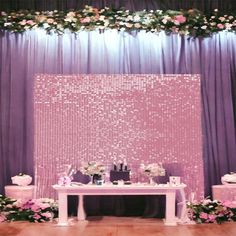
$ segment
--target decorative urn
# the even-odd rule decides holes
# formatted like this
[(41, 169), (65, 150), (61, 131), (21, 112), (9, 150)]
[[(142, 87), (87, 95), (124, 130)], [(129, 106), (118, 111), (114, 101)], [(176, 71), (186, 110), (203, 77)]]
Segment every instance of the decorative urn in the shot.
[(236, 184), (236, 173), (232, 172), (229, 174), (225, 174), (225, 175), (221, 177), (221, 180), (222, 184)]
[(12, 184), (16, 184), (20, 186), (25, 186), (29, 185), (32, 181), (32, 177), (28, 175), (24, 174), (20, 174), (12, 177), (11, 176)]

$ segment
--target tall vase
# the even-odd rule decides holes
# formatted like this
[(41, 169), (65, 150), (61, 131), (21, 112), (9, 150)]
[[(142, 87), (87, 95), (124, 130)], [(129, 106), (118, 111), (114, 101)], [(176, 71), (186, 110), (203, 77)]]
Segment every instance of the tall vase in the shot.
[(155, 183), (154, 178), (153, 180), (153, 176), (149, 176), (149, 183), (150, 185), (154, 185)]

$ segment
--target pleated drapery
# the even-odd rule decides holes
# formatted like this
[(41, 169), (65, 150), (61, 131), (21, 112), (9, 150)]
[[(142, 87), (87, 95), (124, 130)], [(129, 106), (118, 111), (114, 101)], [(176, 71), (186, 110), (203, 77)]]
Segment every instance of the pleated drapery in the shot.
[(74, 34), (67, 32), (63, 35), (59, 36), (55, 34), (47, 35), (43, 30), (35, 30), (20, 34), (14, 34), (7, 32), (3, 32), (0, 37), (0, 162), (1, 166), (0, 179), (0, 192), (3, 192), (3, 186), (10, 183), (10, 177), (22, 171), (34, 175), (33, 146), (33, 76), (38, 73), (59, 74), (181, 74), (200, 74), (202, 86), (202, 121), (205, 177), (206, 195), (210, 194), (211, 185), (219, 183), (221, 176), (236, 169), (235, 155), (236, 151), (235, 138), (235, 123), (234, 119), (233, 86), (235, 82), (235, 63), (236, 48), (235, 43), (236, 35), (232, 33), (222, 32), (207, 38), (192, 39), (185, 36), (173, 35), (167, 35), (163, 32), (156, 34), (142, 32), (118, 32), (114, 30), (108, 30), (103, 33), (95, 31)]

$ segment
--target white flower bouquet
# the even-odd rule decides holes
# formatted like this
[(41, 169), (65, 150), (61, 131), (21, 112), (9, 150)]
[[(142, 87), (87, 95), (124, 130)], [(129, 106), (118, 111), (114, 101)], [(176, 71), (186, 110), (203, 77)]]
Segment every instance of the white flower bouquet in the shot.
[(91, 161), (87, 163), (83, 163), (80, 169), (80, 170), (83, 174), (92, 176), (93, 175), (101, 175), (103, 174), (105, 170), (105, 166), (103, 164), (95, 162), (96, 161)]
[(141, 164), (141, 167), (140, 167), (143, 172), (149, 177), (161, 176), (165, 176), (165, 170), (162, 165), (161, 163), (151, 163), (153, 164), (149, 164), (145, 166), (144, 164)]

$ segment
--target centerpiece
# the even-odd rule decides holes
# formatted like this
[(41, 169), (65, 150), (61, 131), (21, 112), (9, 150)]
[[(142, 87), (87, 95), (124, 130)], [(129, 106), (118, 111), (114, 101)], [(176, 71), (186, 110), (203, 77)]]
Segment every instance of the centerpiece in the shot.
[(102, 164), (94, 161), (90, 161), (87, 163), (83, 163), (80, 169), (80, 170), (83, 174), (91, 176), (92, 184), (101, 184), (102, 178), (103, 173), (104, 175), (105, 170), (105, 166)]
[(20, 173), (17, 175), (12, 177), (11, 176), (12, 184), (16, 184), (20, 186), (25, 186), (29, 185), (32, 181), (32, 177), (28, 175), (21, 173)]
[(76, 172), (76, 170), (72, 167), (71, 163), (70, 165), (66, 165), (66, 170), (62, 173), (61, 173), (58, 181), (58, 185), (62, 186), (66, 186), (71, 185), (71, 181), (73, 180), (73, 176)]
[(140, 169), (141, 167), (141, 169), (149, 178), (149, 182), (150, 184), (154, 184), (153, 178), (159, 176), (165, 176), (165, 170), (162, 165), (162, 163), (151, 163), (153, 164), (149, 164), (145, 166), (144, 164), (141, 164)]

